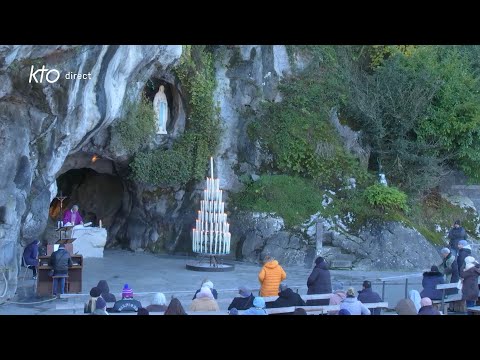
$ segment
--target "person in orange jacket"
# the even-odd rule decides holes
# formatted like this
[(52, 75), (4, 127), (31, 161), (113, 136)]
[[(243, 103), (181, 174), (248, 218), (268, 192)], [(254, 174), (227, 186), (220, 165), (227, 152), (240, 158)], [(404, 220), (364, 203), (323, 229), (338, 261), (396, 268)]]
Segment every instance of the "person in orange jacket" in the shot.
[(264, 297), (269, 296), (277, 296), (279, 291), (279, 286), (282, 281), (286, 279), (286, 274), (282, 267), (279, 265), (278, 261), (267, 255), (264, 259), (264, 265), (258, 275), (258, 278), (261, 285), (260, 292), (260, 296)]

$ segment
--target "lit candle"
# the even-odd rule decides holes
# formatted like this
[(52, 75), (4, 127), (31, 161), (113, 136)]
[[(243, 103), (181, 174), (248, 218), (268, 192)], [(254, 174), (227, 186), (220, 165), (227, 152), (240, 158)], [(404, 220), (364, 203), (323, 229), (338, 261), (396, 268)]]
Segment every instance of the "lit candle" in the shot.
[(220, 190), (219, 193), (219, 201), (222, 202), (223, 194), (222, 190)]
[(209, 246), (210, 244), (209, 248), (210, 254), (212, 253), (212, 249), (213, 237), (213, 233), (212, 231), (209, 233), (210, 237), (210, 242)]
[(227, 221), (226, 226), (226, 231), (228, 234), (229, 230), (229, 224)]
[(230, 241), (231, 235), (228, 231), (227, 233), (227, 252), (225, 253), (229, 253), (230, 251)]
[(194, 251), (198, 252), (199, 248), (199, 233), (197, 229), (194, 230), (195, 237), (195, 241), (196, 247), (195, 245), (196, 250)]
[(227, 243), (226, 235), (225, 231), (223, 234), (222, 232), (223, 242), (223, 254), (226, 254), (226, 250), (227, 246), (226, 241)]
[(211, 177), (213, 180), (213, 157), (210, 158), (211, 172)]

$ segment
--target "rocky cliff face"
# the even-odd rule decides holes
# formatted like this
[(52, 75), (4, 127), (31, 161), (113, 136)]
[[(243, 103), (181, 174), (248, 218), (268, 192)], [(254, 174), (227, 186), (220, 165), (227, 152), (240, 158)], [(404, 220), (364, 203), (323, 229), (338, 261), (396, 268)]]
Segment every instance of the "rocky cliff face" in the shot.
[[(180, 57), (182, 50), (181, 46), (0, 46), (0, 147), (5, 155), (0, 158), (0, 167), (3, 171), (0, 176), (0, 267), (7, 269), (10, 294), (16, 287), (16, 278), (21, 249), (20, 243), (29, 241), (43, 233), (47, 223), (50, 203), (57, 193), (56, 178), (69, 169), (64, 167), (67, 156), (87, 150), (90, 140), (109, 127), (113, 121), (119, 118), (125, 99), (136, 97), (150, 76), (166, 72)], [(40, 70), (44, 64), (47, 69), (58, 69), (60, 76), (55, 83), (56, 72), (41, 78), (38, 72), (35, 79), (30, 79), (31, 69)], [(87, 79), (68, 80), (64, 77), (68, 72), (87, 74)]]

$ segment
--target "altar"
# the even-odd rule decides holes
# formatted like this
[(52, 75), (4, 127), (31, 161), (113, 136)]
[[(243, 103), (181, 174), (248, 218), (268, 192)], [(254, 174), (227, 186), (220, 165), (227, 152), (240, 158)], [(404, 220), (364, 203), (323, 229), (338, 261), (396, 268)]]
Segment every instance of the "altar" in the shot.
[(75, 225), (71, 231), (71, 238), (75, 238), (75, 240), (72, 245), (73, 245), (73, 254), (81, 254), (85, 258), (103, 258), (103, 253), (104, 249), (107, 239), (107, 232), (105, 228), (85, 226), (81, 225)]

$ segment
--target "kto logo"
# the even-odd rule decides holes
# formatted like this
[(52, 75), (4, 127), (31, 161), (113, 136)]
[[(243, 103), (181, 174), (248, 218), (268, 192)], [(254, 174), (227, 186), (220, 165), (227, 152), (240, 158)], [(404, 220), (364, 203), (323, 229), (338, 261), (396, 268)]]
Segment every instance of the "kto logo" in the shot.
[[(29, 79), (29, 83), (31, 83), (33, 78), (35, 83), (42, 83), (45, 75), (45, 80), (50, 83), (54, 83), (58, 80), (60, 76), (60, 72), (58, 70), (54, 69), (48, 70), (50, 69), (45, 68), (45, 65), (42, 66), (42, 68), (38, 69), (34, 72), (34, 66), (32, 65)], [(39, 76), (39, 79), (36, 77)]]

